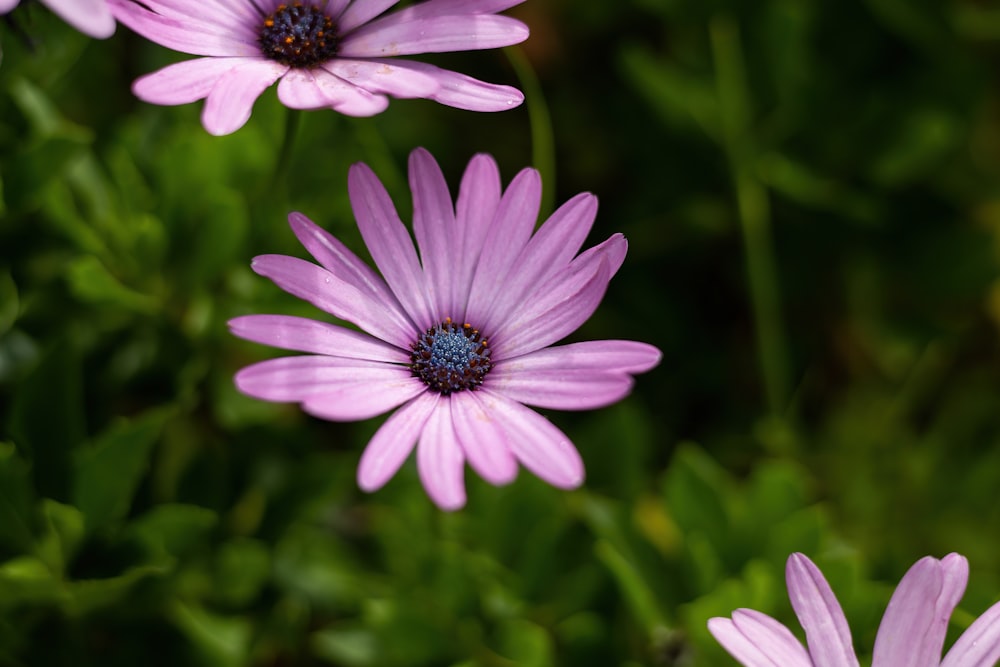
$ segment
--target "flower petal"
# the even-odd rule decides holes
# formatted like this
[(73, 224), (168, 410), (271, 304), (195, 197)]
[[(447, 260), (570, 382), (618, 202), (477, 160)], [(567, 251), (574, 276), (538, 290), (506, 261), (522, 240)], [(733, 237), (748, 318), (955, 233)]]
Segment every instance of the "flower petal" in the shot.
[(325, 269), (301, 259), (280, 255), (266, 255), (253, 258), (252, 269), (257, 273), (274, 281), (281, 289), (308, 302), (340, 319), (353, 323), (369, 333), (399, 347), (406, 347), (412, 340), (412, 335), (401, 331), (386, 315), (384, 305), (371, 299), (369, 294), (361, 291), (354, 285), (341, 279)]
[(67, 23), (86, 35), (100, 39), (110, 37), (115, 31), (116, 23), (107, 5), (105, 0), (43, 0), (44, 4)]
[(459, 317), (454, 277), (451, 272), (454, 258), (462, 247), (462, 227), (455, 224), (455, 215), (450, 193), (446, 182), (438, 164), (426, 150), (418, 149), (411, 153), (409, 163), (409, 179), (413, 200), (413, 229), (420, 252), (432, 310), (440, 316)]
[(932, 644), (933, 637), (937, 632), (938, 602), (943, 590), (944, 573), (939, 560), (925, 556), (909, 569), (900, 582), (890, 600), (879, 627), (874, 646), (872, 663), (873, 667), (895, 667), (899, 665), (937, 665), (940, 659), (940, 643), (935, 654)]
[(394, 14), (402, 20), (408, 20), (438, 16), (461, 14), (492, 14), (500, 12), (524, 2), (526, 0), (428, 0), (417, 4), (409, 6)]
[(253, 364), (242, 369), (235, 375), (236, 386), (243, 392), (258, 399), (280, 402), (297, 402), (318, 394), (329, 393), (345, 383), (365, 382), (395, 387), (401, 384), (409, 384), (415, 379), (406, 367), (391, 364), (317, 355), (304, 355), (271, 359)]
[(405, 351), (368, 335), (327, 323), (306, 318), (282, 315), (249, 315), (231, 319), (228, 323), (231, 332), (241, 338), (283, 349), (340, 357), (403, 364), (409, 363), (409, 354)]
[(656, 366), (660, 361), (663, 354), (655, 347), (645, 343), (623, 340), (597, 340), (544, 348), (512, 359), (505, 359), (501, 366), (508, 371), (514, 369), (523, 372), (542, 370), (586, 370), (615, 371), (633, 374), (646, 372)]
[(958, 639), (949, 651), (941, 663), (941, 667), (994, 667), (1000, 659), (1000, 602), (992, 606), (977, 619)]
[(386, 109), (389, 101), (385, 96), (374, 94), (336, 76), (326, 69), (320, 67), (313, 69), (292, 68), (282, 79), (278, 87), (278, 96), (282, 103), (291, 108), (308, 110), (312, 109), (329, 108), (348, 115), (365, 117), (380, 113)]
[(5, 14), (13, 10), (18, 4), (21, 0), (0, 0), (0, 14)]
[(387, 331), (394, 331), (393, 337), (387, 339), (398, 347), (407, 348), (419, 333), (382, 277), (337, 239), (301, 213), (294, 212), (289, 214), (288, 220), (293, 232), (309, 253), (325, 268), (338, 278), (352, 285), (371, 300), (375, 301), (381, 310), (380, 317)]
[(453, 426), (451, 414), (451, 401), (443, 398), (431, 413), (421, 433), (417, 450), (417, 461), (418, 473), (427, 492), (434, 503), (444, 510), (449, 511), (457, 510), (465, 504), (466, 498), (464, 483), (464, 456)]
[(580, 271), (567, 272), (550, 288), (539, 293), (518, 312), (512, 321), (504, 323), (501, 329), (489, 339), (495, 361), (501, 361), (543, 348), (573, 332), (591, 316), (599, 304), (607, 288), (609, 277), (607, 261), (602, 261), (596, 266), (589, 266)]
[(367, 492), (372, 492), (382, 487), (398, 470), (413, 449), (430, 415), (439, 403), (440, 395), (432, 392), (425, 392), (397, 410), (378, 430), (368, 444), (361, 457), (357, 473), (358, 487)]
[(624, 398), (631, 390), (634, 381), (628, 375), (590, 370), (540, 370), (523, 372), (498, 364), (490, 373), (487, 381), (490, 390), (520, 403), (542, 408), (562, 410), (588, 410), (607, 406)]
[(209, 133), (219, 137), (236, 131), (249, 120), (254, 102), (269, 87), (288, 70), (288, 66), (270, 60), (249, 58), (222, 75), (207, 96), (202, 115), (202, 124)]
[(543, 480), (559, 488), (570, 489), (578, 487), (584, 481), (584, 466), (579, 454), (568, 437), (548, 420), (532, 410), (499, 394), (483, 389), (479, 396), (488, 414), (505, 430), (507, 441), (513, 453), (526, 468)]
[(858, 661), (854, 651), (849, 627), (840, 605), (821, 572), (806, 556), (800, 553), (794, 553), (789, 557), (786, 567), (786, 581), (791, 604), (805, 631), (810, 654), (816, 667), (858, 667)]
[[(710, 618), (707, 625), (710, 632), (723, 647), (737, 660), (746, 667), (787, 667), (772, 660), (769, 650), (758, 646), (746, 636), (732, 619), (720, 617)], [(805, 663), (805, 667), (811, 667), (810, 663)]]
[(373, 93), (383, 93), (392, 95), (398, 98), (427, 98), (439, 90), (440, 84), (432, 75), (397, 66), (392, 59), (356, 59), (336, 58), (321, 65), (322, 68), (356, 86)]
[[(397, 69), (405, 70), (433, 77), (438, 82), (438, 88), (435, 93), (427, 95), (426, 98), (451, 107), (480, 112), (495, 112), (508, 110), (516, 107), (523, 102), (524, 96), (518, 89), (508, 86), (487, 83), (457, 72), (446, 70), (430, 64), (409, 60), (392, 60)], [(372, 59), (375, 63), (380, 60)]]
[(774, 662), (782, 667), (813, 667), (813, 663), (808, 653), (787, 627), (769, 616), (758, 611), (747, 609), (738, 609), (731, 616), (736, 627), (750, 642), (766, 651)]
[(481, 477), (493, 485), (503, 485), (512, 482), (517, 476), (518, 466), (504, 432), (488, 409), (479, 398), (479, 392), (464, 391), (450, 395), (453, 426), (466, 457), (471, 467)]
[(353, 0), (336, 20), (338, 26), (341, 32), (348, 32), (367, 23), (397, 4), (400, 0)]
[(425, 277), (419, 263), (415, 248), (384, 187), (368, 166), (362, 163), (357, 163), (351, 167), (348, 180), (348, 188), (352, 206), (359, 229), (373, 259), (393, 292), (419, 330), (423, 331), (435, 324), (440, 315), (432, 312), (428, 302)]
[(457, 227), (462, 228), (462, 243), (456, 259), (454, 281), (459, 291), (456, 295), (461, 311), (460, 319), (464, 322), (467, 318), (466, 306), (474, 275), (490, 226), (495, 216), (502, 193), (499, 170), (495, 161), (491, 156), (484, 154), (477, 154), (470, 161), (463, 175), (456, 204)]
[(158, 14), (148, 10), (140, 4), (131, 0), (105, 0), (115, 18), (130, 29), (149, 40), (176, 51), (203, 56), (261, 56), (258, 44), (243, 40), (234, 31), (223, 26), (195, 22)]
[(340, 382), (334, 389), (304, 399), (301, 404), (304, 411), (316, 417), (333, 421), (356, 421), (371, 418), (385, 413), (426, 392), (426, 385), (412, 375), (389, 382), (365, 380)]
[(132, 91), (140, 99), (151, 104), (168, 105), (186, 104), (206, 98), (221, 77), (247, 59), (241, 57), (227, 58), (205, 57), (179, 62), (165, 67), (157, 71), (139, 78), (133, 83)]
[(432, 16), (407, 20), (406, 14), (400, 19), (400, 13), (394, 13), (360, 27), (346, 35), (341, 43), (340, 54), (346, 57), (390, 57), (404, 55), (488, 49), (517, 44), (527, 39), (530, 31), (525, 24), (511, 17), (488, 14), (467, 14)]
[(488, 230), (475, 272), (468, 300), (467, 318), (481, 330), (492, 334), (499, 330), (496, 322), (490, 320), (488, 316), (494, 302), (503, 289), (516, 260), (530, 239), (538, 216), (541, 198), (541, 182), (539, 173), (533, 169), (523, 169), (513, 180), (501, 198), (494, 218)]

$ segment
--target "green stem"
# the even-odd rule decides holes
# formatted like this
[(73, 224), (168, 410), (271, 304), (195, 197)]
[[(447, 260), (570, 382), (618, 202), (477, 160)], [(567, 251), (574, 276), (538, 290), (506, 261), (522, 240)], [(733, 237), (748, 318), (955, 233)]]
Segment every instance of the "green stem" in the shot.
[(504, 52), (513, 68), (525, 95), (525, 102), (528, 113), (532, 140), (532, 161), (534, 166), (540, 173), (544, 184), (541, 208), (541, 220), (547, 218), (554, 209), (556, 176), (555, 142), (551, 116), (537, 74), (522, 49), (515, 47), (506, 47)]
[(717, 92), (719, 97), (724, 144), (733, 177), (739, 215), (744, 242), (751, 301), (754, 314), (759, 358), (769, 412), (775, 416), (781, 415), (788, 405), (789, 389), (789, 366), (771, 228), (771, 216), (767, 191), (756, 177), (754, 170), (756, 154), (750, 127), (750, 102), (743, 62), (738, 26), (729, 16), (716, 16), (710, 24), (710, 36), (716, 70)]
[(287, 172), (290, 164), (295, 142), (301, 122), (302, 111), (287, 108), (286, 112), (283, 138), (272, 179), (272, 191), (287, 185)]

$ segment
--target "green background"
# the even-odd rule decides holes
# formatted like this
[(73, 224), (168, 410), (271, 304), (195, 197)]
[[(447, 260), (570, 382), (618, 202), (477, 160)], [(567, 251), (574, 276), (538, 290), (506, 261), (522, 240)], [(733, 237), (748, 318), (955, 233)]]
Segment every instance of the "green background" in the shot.
[[(349, 119), (330, 111), (304, 112), (287, 169), (275, 177), (287, 113), (268, 90), (243, 130), (212, 138), (199, 125), (200, 104), (158, 108), (131, 97), (131, 80), (181, 57), (120, 28), (108, 41), (88, 40), (36, 5), (19, 9), (0, 31), (0, 665), (378, 666), (734, 665), (707, 633), (705, 620), (746, 606), (774, 614), (801, 635), (787, 602), (782, 569), (789, 553), (802, 550), (820, 564), (845, 608), (859, 654), (869, 656), (879, 619), (896, 581), (917, 558), (957, 551), (970, 558), (972, 582), (949, 628), (952, 639), (1000, 594), (1000, 7), (972, 0), (643, 0), (620, 3), (531, 0), (509, 12), (531, 25), (532, 37), (515, 50), (433, 56), (424, 60), (527, 90), (529, 104), (507, 113), (479, 114), (403, 99), (373, 119)], [(239, 395), (231, 380), (238, 368), (280, 353), (230, 336), (225, 320), (246, 313), (322, 314), (249, 271), (250, 258), (266, 252), (304, 256), (284, 218), (300, 210), (365, 255), (347, 200), (347, 166), (359, 160), (373, 166), (408, 221), (405, 156), (418, 145), (435, 154), (453, 188), (474, 152), (495, 154), (506, 182), (530, 163), (542, 169), (548, 207), (586, 189), (602, 202), (589, 246), (620, 230), (630, 239), (630, 254), (595, 316), (571, 339), (630, 338), (657, 344), (665, 358), (621, 404), (587, 414), (547, 413), (578, 445), (589, 473), (581, 491), (561, 492), (524, 473), (509, 487), (495, 488), (468, 474), (469, 503), (460, 513), (442, 514), (424, 495), (411, 460), (383, 490), (366, 496), (353, 481), (359, 454), (381, 420), (338, 425)]]

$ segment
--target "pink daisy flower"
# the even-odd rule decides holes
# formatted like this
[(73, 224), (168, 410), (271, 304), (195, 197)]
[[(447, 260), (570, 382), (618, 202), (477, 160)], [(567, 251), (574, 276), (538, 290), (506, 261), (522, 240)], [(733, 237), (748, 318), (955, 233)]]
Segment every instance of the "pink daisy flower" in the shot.
[[(968, 562), (963, 556), (953, 553), (940, 560), (930, 557), (922, 558), (907, 571), (890, 600), (876, 635), (872, 667), (990, 667), (1000, 660), (1000, 603), (993, 605), (961, 635), (942, 660), (941, 656), (950, 617), (962, 596), (968, 580)], [(730, 618), (711, 618), (708, 623), (709, 630), (730, 654), (746, 667), (858, 667), (859, 663), (853, 647), (850, 631), (840, 605), (819, 569), (804, 554), (796, 553), (789, 557), (786, 569), (787, 588), (793, 608), (806, 633), (807, 650), (786, 627), (771, 617), (753, 610), (739, 608)]]
[(208, 132), (217, 135), (230, 134), (247, 123), (255, 100), (276, 81), (278, 98), (285, 106), (296, 109), (328, 108), (352, 116), (371, 116), (386, 109), (389, 95), (399, 98), (427, 98), (449, 106), (476, 111), (498, 111), (512, 108), (523, 102), (523, 95), (515, 88), (485, 83), (462, 74), (395, 56), (494, 48), (519, 43), (528, 37), (528, 28), (520, 21), (496, 14), (524, 0), (428, 0), (384, 16), (399, 0), (314, 0), (290, 2), (279, 0), (141, 0), (106, 0), (119, 21), (148, 39), (172, 49), (204, 57), (173, 64), (135, 81), (133, 91), (140, 99), (154, 104), (175, 105), (206, 99), (201, 121)]
[(297, 212), (288, 217), (294, 233), (319, 264), (277, 254), (255, 257), (252, 268), (288, 292), (359, 328), (364, 333), (315, 320), (279, 315), (249, 315), (231, 320), (230, 327), (237, 337), (309, 354), (263, 361), (238, 371), (235, 380), (240, 391), (262, 400), (298, 402), (311, 415), (335, 421), (362, 420), (395, 410), (373, 436), (362, 456), (356, 477), (362, 490), (373, 491), (388, 482), (416, 447), (417, 471), (431, 499), (443, 509), (457, 509), (465, 503), (464, 464), (497, 486), (514, 480), (519, 463), (547, 482), (562, 488), (576, 488), (585, 477), (581, 457), (565, 434), (529, 406), (564, 410), (586, 410), (614, 403), (630, 393), (634, 374), (652, 369), (662, 357), (655, 347), (637, 341), (605, 340), (550, 346), (580, 327), (593, 313), (626, 254), (627, 244), (621, 233), (577, 255), (596, 217), (597, 198), (585, 192), (566, 202), (534, 234), (542, 186), (537, 171), (525, 168), (503, 192), (497, 165), (487, 154), (474, 157), (466, 170), (455, 205), (440, 169), (429, 153), (419, 148), (411, 154), (409, 168), (416, 248), (382, 184), (365, 164), (355, 164), (348, 175), (349, 194), (358, 226), (381, 277), (339, 241)]
[[(92, 37), (102, 39), (109, 37), (115, 32), (116, 23), (105, 0), (40, 0), (44, 5), (70, 25), (79, 31)], [(21, 0), (0, 0), (0, 15), (7, 14), (17, 7)]]

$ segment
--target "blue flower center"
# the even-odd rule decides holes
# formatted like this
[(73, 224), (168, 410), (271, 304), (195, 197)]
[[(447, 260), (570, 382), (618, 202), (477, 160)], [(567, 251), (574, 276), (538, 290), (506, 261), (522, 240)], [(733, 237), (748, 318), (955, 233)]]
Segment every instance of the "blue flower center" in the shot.
[(449, 317), (444, 322), (428, 329), (411, 346), (411, 368), (413, 375), (421, 380), (431, 389), (445, 395), (464, 390), (473, 390), (480, 386), (492, 367), (488, 342), (480, 333), (469, 324), (457, 325)]
[(336, 56), (339, 45), (336, 23), (316, 5), (296, 2), (290, 4), (280, 4), (273, 13), (266, 16), (258, 38), (258, 43), (265, 57), (293, 67), (306, 68), (314, 67)]

